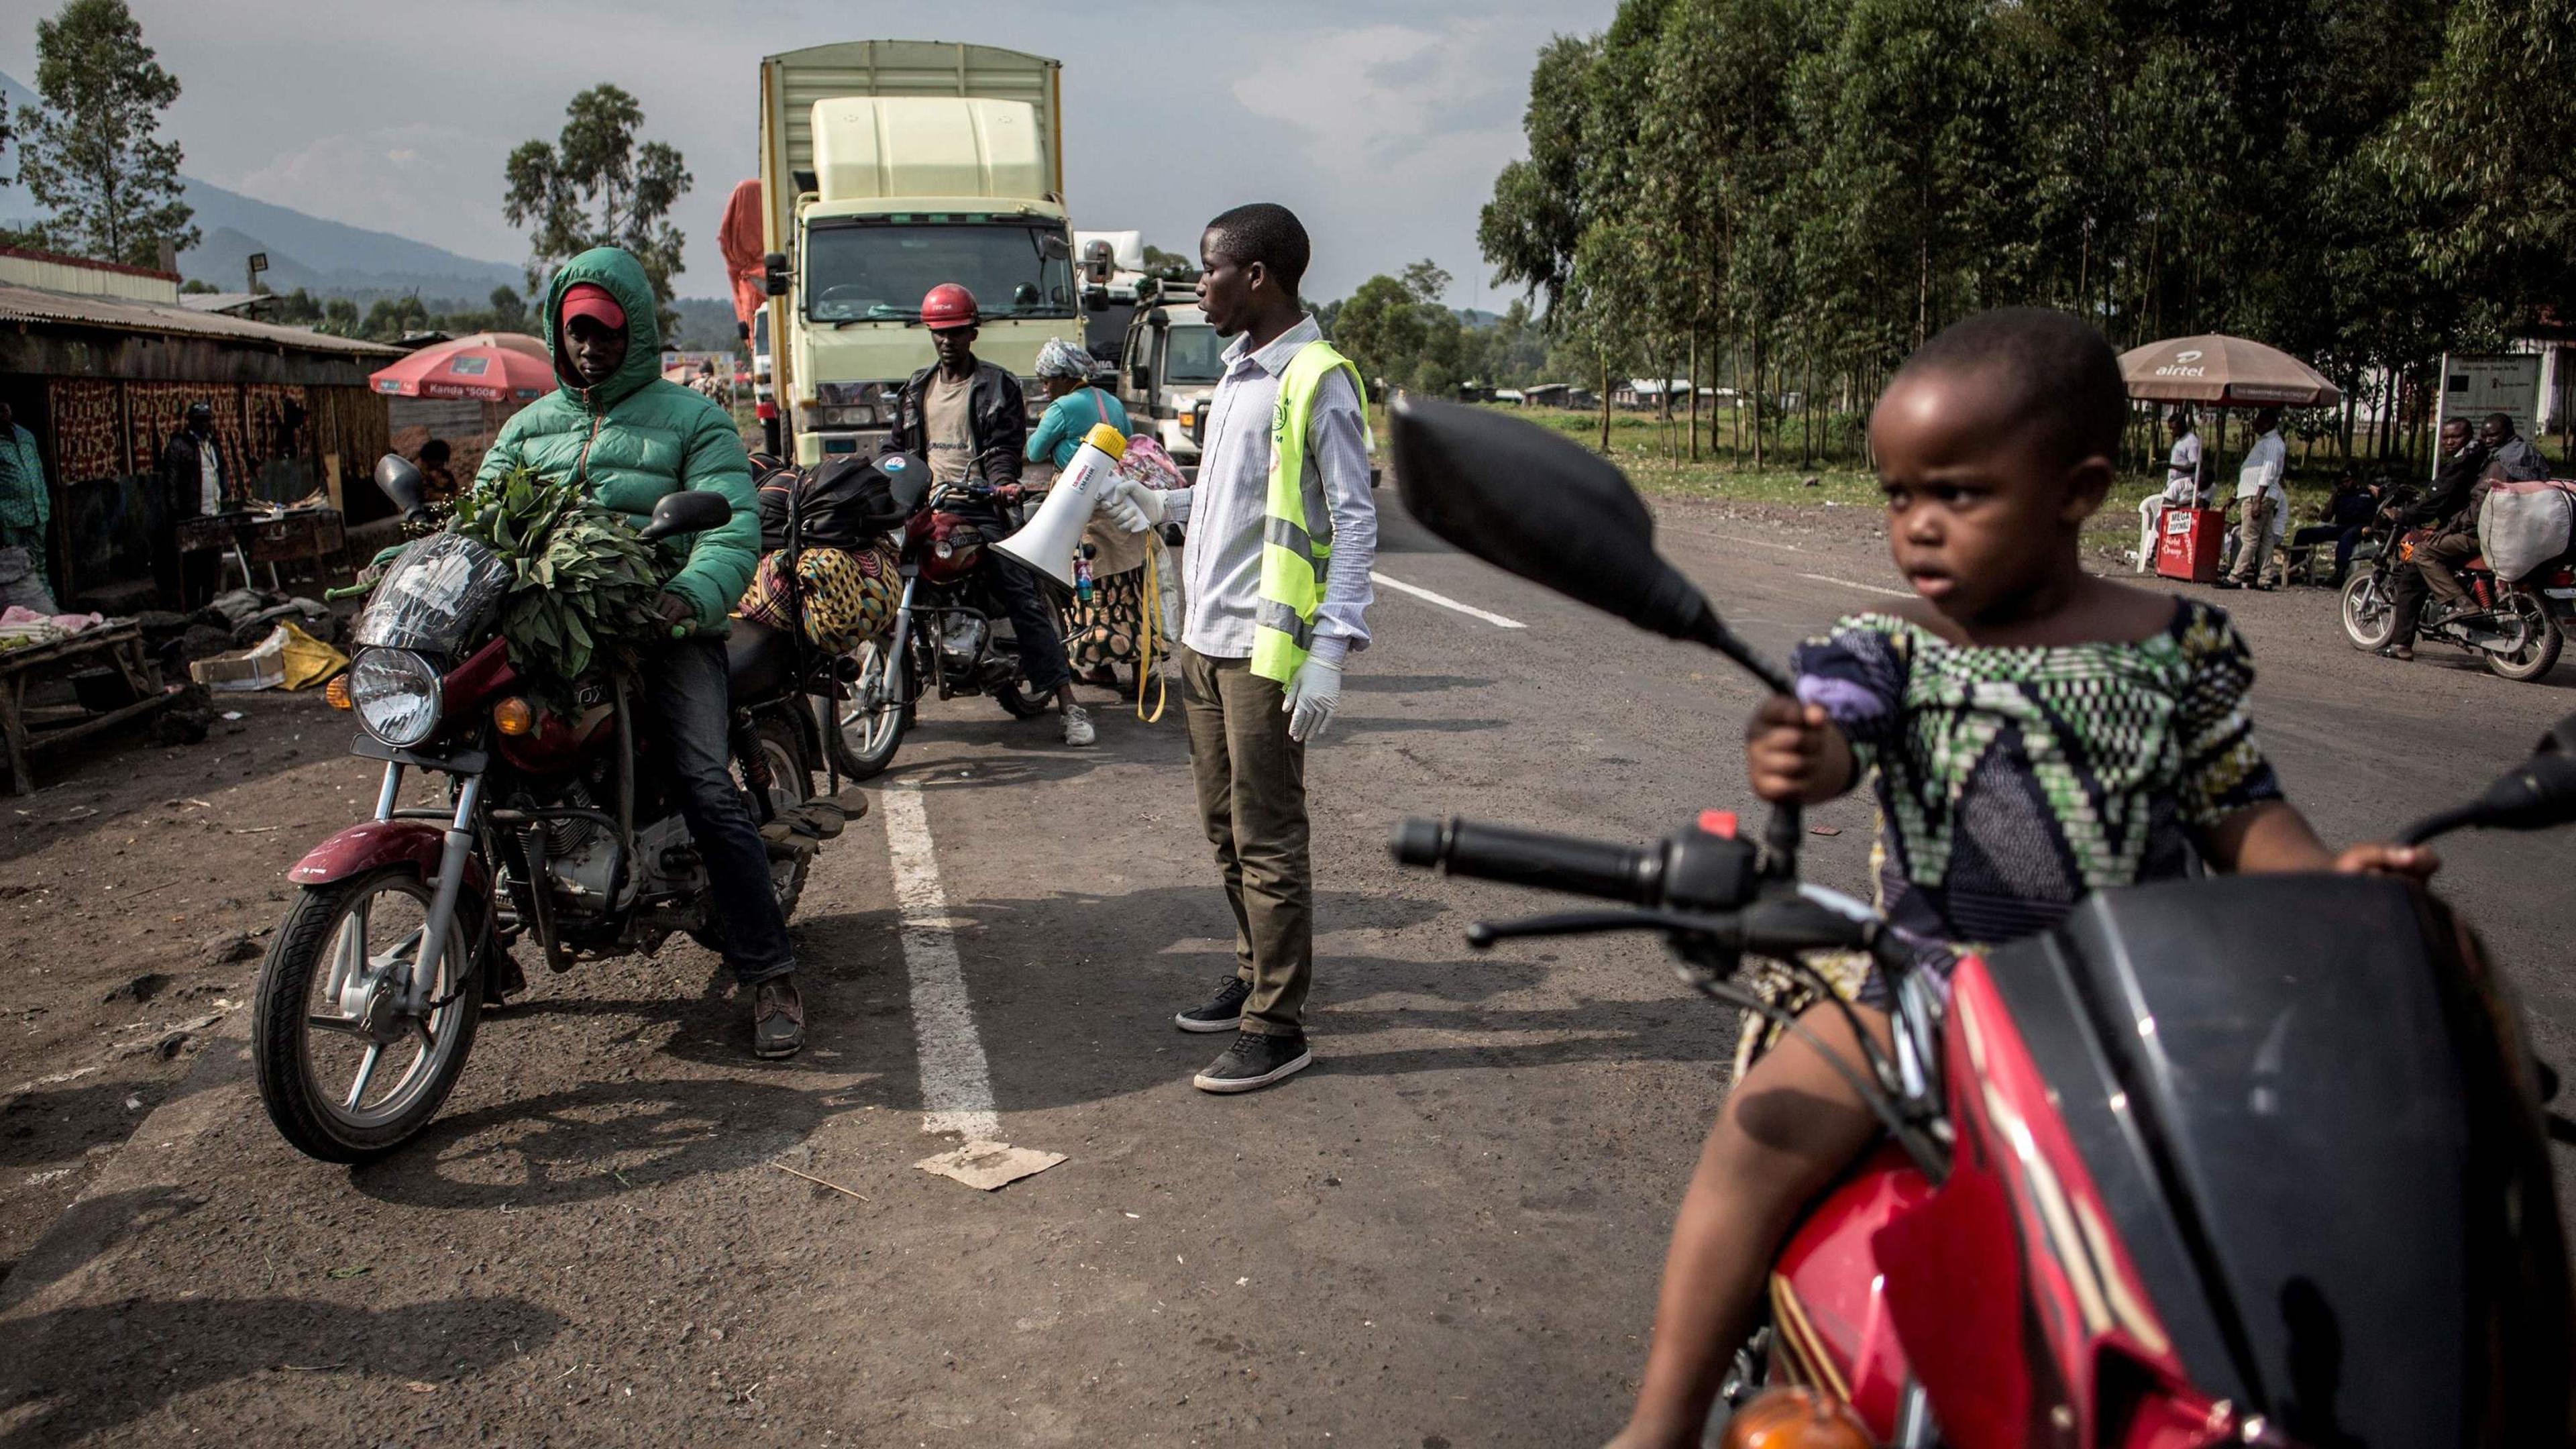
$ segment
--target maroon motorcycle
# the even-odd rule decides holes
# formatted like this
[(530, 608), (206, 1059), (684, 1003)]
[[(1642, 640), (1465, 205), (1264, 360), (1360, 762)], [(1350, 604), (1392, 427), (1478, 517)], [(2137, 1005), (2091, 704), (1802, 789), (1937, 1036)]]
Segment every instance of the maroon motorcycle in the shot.
[[(256, 1080), (270, 1119), (293, 1146), (320, 1160), (357, 1163), (396, 1149), (428, 1125), (461, 1074), (488, 996), (518, 975), (509, 946), (528, 940), (558, 972), (582, 958), (651, 953), (678, 931), (718, 950), (708, 879), (639, 711), (634, 680), (605, 666), (574, 682), (568, 714), (510, 665), (498, 617), (512, 569), (493, 549), (459, 532), (437, 532), (413, 542), (387, 566), (357, 627), (352, 667), (330, 687), (333, 705), (351, 710), (360, 729), (351, 752), (384, 765), (374, 816), (316, 845), (288, 874), (298, 889), (260, 970), (251, 1031)], [(733, 761), (769, 850), (781, 910), (792, 916), (816, 848), (855, 811), (812, 795), (822, 747), (809, 697), (829, 694), (836, 661), (799, 643), (800, 635), (736, 619), (730, 638)], [(704, 531), (727, 521), (731, 506), (716, 494), (686, 490), (662, 497), (640, 535), (649, 540)], [(375, 478), (411, 519), (426, 520), (418, 469), (388, 455)], [(405, 806), (404, 783), (414, 770), (446, 777), (445, 805)]]
[[(1869, 952), (1894, 982), (1893, 1049), (1837, 1064), (1885, 1126), (1885, 1145), (1816, 1201), (1775, 1262), (1767, 1322), (1735, 1360), (1726, 1443), (1739, 1449), (2159, 1449), (2521, 1446), (2570, 1443), (2570, 1283), (2547, 1146), (2554, 1075), (2532, 1055), (2504, 982), (2443, 903), (2402, 881), (2327, 875), (2240, 876), (2102, 891), (2050, 933), (1961, 959), (1944, 1000), (1866, 904), (1796, 879), (1800, 811), (1776, 808), (1757, 847), (1719, 813), (1644, 849), (1464, 822), (1405, 821), (1392, 844), (1402, 863), (1622, 903), (1470, 929), (1470, 944), (1636, 930), (1661, 931), (1694, 990), (1799, 1031), (1793, 1019), (1735, 981), (1747, 955), (1773, 960), (1837, 1000), (1807, 954)], [(1783, 694), (1791, 680), (1727, 629), (1699, 592), (1652, 549), (1650, 517), (1612, 465), (1549, 432), (1482, 410), (1400, 398), (1391, 413), (1398, 484), (1415, 519), (1475, 555), (1644, 627), (1719, 650)], [(2405, 831), (2409, 844), (2464, 827), (2531, 829), (2576, 823), (2576, 715), (2486, 795)]]
[[(989, 695), (1008, 713), (1023, 720), (1045, 713), (1053, 702), (1029, 690), (1011, 619), (991, 586), (988, 549), (1017, 529), (1023, 495), (1018, 484), (993, 485), (971, 480), (933, 486), (897, 483), (897, 498), (915, 505), (903, 528), (901, 571), (905, 583), (894, 627), (887, 636), (860, 644), (832, 743), (838, 769), (852, 779), (870, 779), (892, 762), (920, 698)], [(926, 468), (904, 454), (881, 461), (904, 479), (926, 481)]]

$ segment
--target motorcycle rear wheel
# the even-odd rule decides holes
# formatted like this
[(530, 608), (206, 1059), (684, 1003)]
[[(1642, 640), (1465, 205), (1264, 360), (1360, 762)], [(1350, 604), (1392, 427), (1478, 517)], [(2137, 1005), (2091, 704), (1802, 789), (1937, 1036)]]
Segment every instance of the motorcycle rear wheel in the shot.
[[(757, 737), (771, 776), (770, 797), (773, 813), (783, 813), (803, 805), (812, 798), (811, 763), (798, 730), (790, 720), (766, 716), (757, 722)], [(811, 868), (812, 855), (771, 861), (771, 875), (783, 919), (792, 919)], [(692, 940), (721, 956), (724, 950), (718, 924), (711, 913), (705, 924), (688, 930)]]
[(1024, 677), (1015, 679), (995, 686), (992, 692), (995, 699), (1006, 712), (1019, 719), (1037, 718), (1053, 709), (1053, 696), (1035, 696), (1026, 691)]
[(2377, 569), (2363, 569), (2355, 572), (2343, 588), (2341, 596), (2341, 616), (2344, 629), (2353, 647), (2365, 651), (2375, 651), (2389, 644), (2395, 632), (2394, 605), (2381, 588)]
[(389, 867), (347, 880), (300, 889), (261, 967), (253, 1008), (251, 1050), (260, 1096), (271, 1120), (290, 1145), (320, 1161), (355, 1164), (381, 1157), (405, 1144), (434, 1118), (461, 1074), (477, 1031), (485, 983), (480, 971), (465, 980), (481, 930), (478, 903), (461, 899), (442, 958), (432, 1000), (446, 999), (423, 1015), (396, 1018), (389, 1038), (374, 1037), (342, 1009), (340, 988), (349, 969), (399, 969), (417, 958), (433, 888), (411, 867)]
[(2498, 611), (2516, 617), (2526, 630), (2522, 647), (2509, 656), (2482, 649), (2478, 651), (2488, 671), (2510, 681), (2525, 682), (2547, 675), (2557, 662), (2564, 643), (2557, 629), (2537, 600), (2527, 593), (2516, 591), (2508, 595), (2506, 608)]

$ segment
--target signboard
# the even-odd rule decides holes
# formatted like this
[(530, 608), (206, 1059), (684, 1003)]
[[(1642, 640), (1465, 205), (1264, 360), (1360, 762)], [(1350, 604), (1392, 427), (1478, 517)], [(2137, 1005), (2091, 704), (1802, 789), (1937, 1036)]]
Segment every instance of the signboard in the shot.
[(2501, 412), (2511, 418), (2517, 433), (2528, 438), (2536, 433), (2542, 357), (2536, 354), (2444, 356), (2442, 370), (2443, 381), (2438, 400), (2436, 426), (2452, 418), (2464, 418), (2475, 424), (2492, 413)]

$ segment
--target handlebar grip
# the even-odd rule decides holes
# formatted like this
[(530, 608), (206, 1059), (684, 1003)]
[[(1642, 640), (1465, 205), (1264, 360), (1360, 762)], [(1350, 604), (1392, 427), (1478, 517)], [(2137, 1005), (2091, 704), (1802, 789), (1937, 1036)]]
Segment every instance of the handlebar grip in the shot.
[(1529, 887), (1642, 904), (1654, 904), (1662, 893), (1662, 851), (1454, 819), (1445, 823), (1414, 816), (1398, 823), (1389, 846), (1398, 863)]

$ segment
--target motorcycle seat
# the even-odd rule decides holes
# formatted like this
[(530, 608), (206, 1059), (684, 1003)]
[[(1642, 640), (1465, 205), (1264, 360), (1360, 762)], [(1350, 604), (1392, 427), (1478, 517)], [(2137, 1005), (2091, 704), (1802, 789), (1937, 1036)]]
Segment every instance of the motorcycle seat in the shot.
[(796, 652), (789, 632), (736, 616), (726, 643), (730, 695), (736, 707), (761, 702), (788, 691), (792, 687)]
[(2460, 568), (2465, 572), (2476, 572), (2488, 570), (2489, 566), (2481, 553), (2467, 560)]

